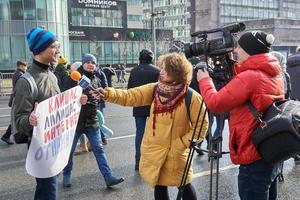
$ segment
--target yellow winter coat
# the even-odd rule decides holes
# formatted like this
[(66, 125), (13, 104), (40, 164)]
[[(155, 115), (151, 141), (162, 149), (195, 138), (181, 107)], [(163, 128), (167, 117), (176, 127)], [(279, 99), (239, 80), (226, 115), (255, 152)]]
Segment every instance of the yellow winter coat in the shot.
[[(157, 115), (155, 121), (155, 130), (153, 130), (153, 89), (157, 83), (152, 83), (127, 90), (116, 89), (112, 88), (105, 88), (105, 96), (103, 100), (125, 106), (138, 106), (151, 105), (150, 117), (147, 121), (141, 148), (140, 173), (144, 180), (152, 187), (156, 185), (171, 186), (175, 186), (179, 187), (180, 185), (188, 155), (189, 150), (188, 146), (191, 138), (200, 108), (202, 99), (200, 95), (196, 92), (193, 92), (190, 107), (190, 121), (184, 102), (175, 108), (172, 113), (162, 113)], [(208, 119), (206, 114), (204, 121), (202, 130), (200, 135), (200, 139), (203, 140), (208, 126)], [(191, 182), (192, 178), (192, 170), (190, 168), (186, 184)], [(201, 122), (204, 116), (205, 106), (202, 110), (199, 121)], [(199, 132), (201, 124), (198, 123), (196, 134)], [(197, 138), (198, 133), (195, 137)]]

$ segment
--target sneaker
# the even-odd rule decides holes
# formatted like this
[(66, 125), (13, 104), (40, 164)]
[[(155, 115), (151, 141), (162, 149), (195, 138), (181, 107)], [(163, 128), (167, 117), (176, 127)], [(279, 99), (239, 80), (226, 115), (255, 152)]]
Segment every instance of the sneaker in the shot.
[(63, 186), (64, 188), (68, 188), (71, 187), (70, 177), (71, 179), (70, 175), (64, 175), (63, 178)]
[(14, 144), (13, 140), (12, 142), (10, 138), (2, 137), (1, 136), (1, 140), (8, 144), (9, 145), (10, 145)]
[(89, 151), (87, 145), (88, 144), (80, 144), (76, 149), (74, 153), (74, 155), (79, 155), (84, 153), (88, 153)]
[(107, 142), (107, 138), (106, 137), (102, 137), (102, 143), (103, 145), (107, 145), (108, 143)]
[(124, 181), (124, 178), (119, 178), (112, 176), (109, 178), (105, 179), (105, 184), (106, 182), (107, 187), (110, 187), (118, 184)]

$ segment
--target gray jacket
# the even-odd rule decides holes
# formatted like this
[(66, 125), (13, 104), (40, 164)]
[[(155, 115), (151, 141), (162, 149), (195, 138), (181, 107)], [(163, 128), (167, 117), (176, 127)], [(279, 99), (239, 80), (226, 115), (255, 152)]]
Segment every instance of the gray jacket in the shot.
[(38, 94), (35, 100), (33, 96), (32, 97), (32, 93), (30, 85), (25, 79), (19, 79), (16, 84), (14, 93), (15, 99), (15, 116), (16, 126), (18, 131), (27, 135), (31, 137), (33, 128), (29, 123), (29, 117), (34, 108), (35, 101), (38, 103), (60, 93), (60, 89), (54, 76), (47, 66), (38, 62), (34, 60), (31, 67), (28, 71), (33, 77), (36, 83), (38, 90)]

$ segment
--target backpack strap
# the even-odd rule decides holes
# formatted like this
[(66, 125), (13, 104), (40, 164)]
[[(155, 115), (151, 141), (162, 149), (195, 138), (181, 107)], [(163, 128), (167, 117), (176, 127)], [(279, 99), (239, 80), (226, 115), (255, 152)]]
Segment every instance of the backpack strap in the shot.
[(193, 91), (193, 89), (189, 87), (188, 87), (186, 92), (185, 99), (185, 103), (189, 119), (191, 122), (190, 111), (190, 107)]
[(29, 72), (25, 72), (20, 78), (22, 78), (26, 80), (29, 84), (31, 88), (33, 100), (34, 99), (35, 101), (38, 95), (38, 89), (35, 81), (31, 74)]

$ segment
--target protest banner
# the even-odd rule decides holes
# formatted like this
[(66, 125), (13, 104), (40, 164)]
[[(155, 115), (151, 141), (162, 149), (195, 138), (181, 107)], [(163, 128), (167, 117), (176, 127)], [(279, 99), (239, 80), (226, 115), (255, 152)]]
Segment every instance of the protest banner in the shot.
[(38, 118), (38, 125), (34, 127), (31, 141), (26, 160), (26, 170), (31, 176), (39, 178), (45, 178), (52, 177), (60, 173), (67, 164), (69, 157), (81, 108), (80, 97), (82, 94), (82, 89), (79, 85), (64, 92), (59, 94), (39, 103), (36, 108), (36, 114)]

